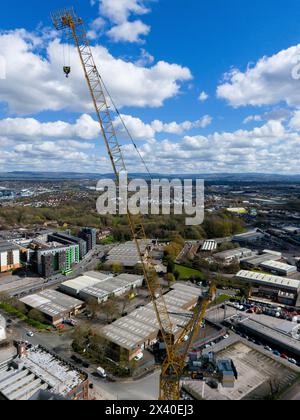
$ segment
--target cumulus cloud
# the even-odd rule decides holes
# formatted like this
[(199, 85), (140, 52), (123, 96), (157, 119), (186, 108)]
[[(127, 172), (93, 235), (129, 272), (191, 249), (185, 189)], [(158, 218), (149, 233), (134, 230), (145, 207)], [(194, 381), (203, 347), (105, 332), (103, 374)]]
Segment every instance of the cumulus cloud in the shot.
[(84, 114), (78, 118), (75, 124), (72, 124), (61, 121), (43, 123), (33, 118), (8, 118), (0, 120), (0, 136), (5, 136), (8, 138), (24, 139), (29, 138), (41, 139), (39, 138), (61, 138), (68, 139), (79, 138), (85, 140), (91, 140), (100, 135), (99, 124), (88, 115)]
[[(281, 121), (269, 121), (261, 127), (257, 127), (252, 130), (239, 130), (232, 132), (216, 132), (209, 135), (185, 136), (179, 143), (168, 140), (150, 142), (140, 147), (141, 153), (153, 172), (177, 173), (234, 172), (240, 173), (251, 172), (276, 173), (299, 173), (299, 165), (297, 157), (300, 150), (300, 136), (298, 132), (286, 130)], [(131, 161), (131, 166), (137, 168), (137, 161), (133, 147), (128, 145), (125, 149), (127, 160)]]
[[(156, 134), (161, 133), (177, 135), (181, 135), (184, 133), (193, 129), (197, 129), (204, 128), (210, 125), (212, 121), (212, 117), (208, 115), (204, 116), (198, 120), (193, 122), (189, 121), (185, 121), (181, 123), (178, 123), (174, 121), (170, 123), (165, 123), (159, 120), (155, 120), (148, 124), (143, 122), (140, 118), (135, 117), (128, 115), (122, 115), (122, 119), (123, 119), (128, 129), (132, 135), (136, 140), (143, 140), (150, 141), (155, 139)], [(118, 130), (122, 131), (122, 125), (119, 119), (115, 119), (115, 124)]]
[[(269, 121), (262, 125), (251, 130), (238, 130), (231, 132), (214, 132), (208, 135), (184, 135), (175, 140), (168, 139), (158, 140), (154, 135), (161, 130), (167, 135), (168, 125), (158, 121), (148, 124), (143, 123), (140, 119), (129, 116), (123, 116), (129, 128), (141, 141), (139, 149), (152, 172), (167, 173), (244, 172), (299, 173), (300, 134), (296, 128), (300, 122), (300, 116), (297, 112), (287, 128), (282, 121)], [(56, 170), (106, 173), (111, 171), (110, 163), (102, 146), (98, 146), (102, 143), (91, 143), (81, 139), (76, 130), (77, 137), (71, 138), (76, 122), (70, 127), (62, 127), (58, 125), (51, 134), (49, 126), (32, 129), (30, 137), (19, 131), (15, 130), (15, 136), (7, 137), (0, 130), (0, 141), (8, 142), (6, 146), (0, 156), (0, 168), (7, 170), (28, 169), (29, 165), (32, 170)], [(127, 142), (122, 148), (129, 172), (144, 172), (145, 170), (133, 146)], [(28, 128), (28, 123), (21, 124), (25, 132)], [(42, 132), (46, 137), (39, 137)], [(60, 133), (67, 137), (59, 137)]]
[(202, 102), (208, 101), (206, 100), (210, 97), (209, 96), (205, 91), (202, 91), (199, 96), (199, 100)]
[(150, 27), (142, 22), (141, 20), (137, 20), (133, 22), (125, 22), (117, 26), (115, 26), (108, 31), (107, 34), (114, 42), (126, 41), (132, 43), (144, 42), (139, 38), (143, 35), (148, 35), (150, 31)]
[(89, 26), (89, 30), (87, 33), (88, 37), (93, 40), (95, 40), (101, 35), (103, 31), (105, 26), (105, 22), (103, 18), (99, 17), (92, 21), (92, 22)]
[(149, 34), (151, 27), (142, 22), (140, 19), (134, 20), (129, 20), (133, 16), (139, 16), (147, 14), (151, 11), (146, 5), (150, 1), (144, 0), (99, 0), (99, 9), (100, 15), (106, 18), (111, 22), (112, 26), (107, 32), (107, 34), (113, 42), (129, 42), (133, 43), (138, 42), (142, 42), (141, 37)]
[[(66, 109), (78, 112), (89, 112), (93, 109), (81, 66), (75, 47), (70, 50), (72, 72), (70, 78), (66, 79), (63, 74), (62, 67), (63, 48), (58, 40), (51, 41), (47, 46), (47, 59), (36, 51), (35, 42), (31, 40), (20, 31), (11, 31), (0, 34), (0, 54), (6, 60), (7, 76), (6, 80), (0, 80), (0, 101), (8, 104), (9, 112), (24, 115), (50, 110), (55, 111)], [(95, 46), (92, 50), (106, 85), (119, 107), (129, 106), (144, 107), (159, 107), (163, 105), (165, 100), (174, 97), (180, 92), (181, 83), (193, 79), (190, 70), (179, 65), (160, 61), (150, 67), (145, 67), (113, 57), (107, 49), (101, 46)]]
[(272, 120), (277, 121), (284, 121), (290, 118), (292, 114), (290, 110), (282, 108), (276, 108), (272, 110), (271, 111), (256, 115), (251, 115), (244, 119), (243, 123), (246, 124), (252, 122), (268, 121)]
[(226, 100), (233, 107), (239, 107), (249, 105), (257, 106), (278, 104), (283, 102), (291, 106), (300, 107), (300, 85), (299, 81), (300, 75), (300, 44), (281, 51), (273, 56), (261, 58), (253, 67), (249, 67), (243, 72), (238, 69), (233, 69), (226, 75), (223, 83), (218, 86), (217, 93), (218, 97)]

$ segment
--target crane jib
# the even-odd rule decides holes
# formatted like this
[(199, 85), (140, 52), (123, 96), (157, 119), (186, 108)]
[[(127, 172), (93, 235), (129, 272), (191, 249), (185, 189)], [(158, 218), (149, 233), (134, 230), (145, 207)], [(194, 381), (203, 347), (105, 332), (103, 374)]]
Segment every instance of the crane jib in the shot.
[[(166, 349), (166, 357), (162, 365), (160, 384), (160, 400), (180, 400), (180, 383), (184, 368), (186, 356), (191, 347), (193, 339), (197, 333), (203, 320), (207, 306), (210, 302), (210, 297), (201, 302), (187, 326), (176, 341), (174, 333), (177, 326), (173, 325), (158, 276), (154, 268), (145, 263), (142, 256), (139, 240), (146, 239), (145, 231), (142, 219), (132, 215), (128, 211), (128, 222), (143, 268), (144, 275), (149, 291), (160, 329), (160, 333)], [(51, 14), (53, 25), (59, 31), (66, 31), (67, 39), (74, 40), (79, 55), (83, 70), (86, 79), (102, 134), (117, 182), (121, 172), (127, 172), (123, 154), (117, 136), (108, 100), (105, 93), (106, 89), (97, 68), (92, 51), (82, 19), (77, 17), (73, 8), (61, 10)], [(191, 337), (183, 354), (180, 349), (183, 339), (187, 333)], [(65, 68), (66, 77), (70, 74), (71, 69)], [(119, 111), (115, 108), (116, 113), (120, 116)], [(139, 150), (134, 142), (134, 147)], [(210, 289), (213, 290), (213, 284)]]

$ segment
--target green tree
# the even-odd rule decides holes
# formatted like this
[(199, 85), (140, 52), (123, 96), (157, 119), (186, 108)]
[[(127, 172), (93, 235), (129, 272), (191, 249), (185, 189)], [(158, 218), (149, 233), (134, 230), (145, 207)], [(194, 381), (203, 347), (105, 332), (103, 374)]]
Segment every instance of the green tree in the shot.
[(167, 273), (164, 277), (164, 279), (168, 282), (168, 286), (171, 287), (171, 284), (176, 282), (176, 278), (175, 278), (174, 274), (170, 273)]
[(89, 312), (94, 320), (95, 319), (96, 319), (101, 309), (100, 310), (100, 306), (98, 303), (97, 299), (93, 298), (89, 298), (86, 303), (86, 307)]
[(114, 274), (118, 274), (122, 272), (123, 271), (123, 267), (122, 264), (115, 262), (117, 263), (114, 263), (111, 265), (111, 269)]
[(35, 309), (31, 309), (28, 314), (28, 318), (38, 322), (40, 323), (44, 323), (45, 322), (45, 318), (43, 314), (39, 311)]
[(112, 298), (108, 300), (108, 301), (101, 305), (101, 311), (106, 315), (107, 321), (107, 322), (111, 322), (114, 318), (118, 317), (119, 313), (119, 308), (117, 303), (115, 299), (113, 298)]

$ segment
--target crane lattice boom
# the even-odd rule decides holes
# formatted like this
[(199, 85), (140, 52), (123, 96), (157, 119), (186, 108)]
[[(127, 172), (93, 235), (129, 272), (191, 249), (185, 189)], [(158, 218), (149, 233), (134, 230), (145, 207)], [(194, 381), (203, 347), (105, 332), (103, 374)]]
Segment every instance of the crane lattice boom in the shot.
[[(183, 331), (179, 338), (175, 340), (174, 331), (176, 327), (172, 323), (170, 315), (163, 294), (158, 276), (153, 267), (146, 263), (143, 259), (140, 244), (141, 239), (147, 240), (141, 216), (132, 216), (128, 210), (128, 220), (132, 236), (142, 263), (144, 274), (159, 325), (161, 335), (166, 347), (166, 358), (162, 366), (160, 386), (160, 400), (180, 400), (180, 381), (185, 365), (186, 357), (198, 332), (210, 299), (208, 298), (200, 304), (193, 317)], [(121, 174), (127, 172), (123, 154), (117, 136), (103, 81), (95, 63), (92, 51), (82, 19), (78, 18), (72, 8), (62, 10), (52, 14), (51, 18), (56, 29), (64, 31), (69, 39), (75, 41), (84, 73), (92, 99), (96, 114), (117, 182), (119, 182)], [(190, 334), (190, 338), (183, 352), (181, 347), (186, 334)]]

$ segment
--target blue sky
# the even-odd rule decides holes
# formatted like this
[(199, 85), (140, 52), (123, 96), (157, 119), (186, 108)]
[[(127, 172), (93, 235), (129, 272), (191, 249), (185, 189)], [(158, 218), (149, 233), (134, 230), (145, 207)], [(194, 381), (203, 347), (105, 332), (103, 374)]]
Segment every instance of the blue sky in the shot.
[[(78, 15), (84, 18), (95, 57), (100, 71), (144, 157), (153, 172), (170, 173), (237, 172), (299, 173), (300, 125), (300, 26), (300, 5), (296, 0), (281, 1), (201, 0), (77, 0), (74, 4)], [(53, 0), (49, 3), (33, 0), (27, 2), (13, 1), (2, 4), (0, 42), (0, 142), (2, 146), (0, 157), (0, 170), (108, 172), (110, 168), (100, 135), (74, 46), (65, 46), (65, 51), (70, 50), (72, 72), (68, 81), (63, 74), (63, 41), (51, 26), (49, 12), (70, 5), (63, 1)], [(116, 120), (117, 127), (129, 170), (145, 170)]]

